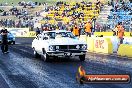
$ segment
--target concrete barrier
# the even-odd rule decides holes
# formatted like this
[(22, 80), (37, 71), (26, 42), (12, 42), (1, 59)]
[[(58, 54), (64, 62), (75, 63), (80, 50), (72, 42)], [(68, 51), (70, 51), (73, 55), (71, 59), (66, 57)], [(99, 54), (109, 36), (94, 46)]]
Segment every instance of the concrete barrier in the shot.
[(113, 52), (113, 46), (111, 41), (110, 38), (100, 38), (98, 37), (94, 39), (94, 51), (100, 53), (108, 54), (112, 54)]
[(28, 33), (28, 37), (36, 37), (36, 32), (35, 31), (31, 31)]
[(123, 56), (132, 57), (132, 45), (125, 44), (121, 44), (119, 47), (117, 54), (121, 56)]
[(110, 38), (111, 41), (113, 46), (113, 52), (117, 52), (118, 48), (118, 38), (115, 36), (104, 36), (104, 38)]
[(94, 38), (90, 37), (87, 37), (86, 40), (88, 47), (87, 49), (89, 50), (87, 51), (94, 52)]
[(130, 37), (130, 33), (132, 32), (126, 32), (124, 33), (125, 37)]
[[(110, 38), (113, 45), (113, 52), (117, 52), (119, 43), (118, 37), (116, 36), (104, 36), (104, 38)], [(132, 37), (124, 37), (123, 44), (127, 44), (132, 45)]]
[[(15, 37), (28, 37), (29, 29), (30, 28), (5, 28), (12, 33)], [(2, 29), (1, 27), (0, 30)]]
[(79, 39), (84, 41), (87, 42), (88, 47), (88, 51), (93, 52), (101, 53), (108, 54), (112, 54), (113, 52), (113, 46), (110, 38), (96, 37), (91, 37), (81, 36)]
[(94, 32), (94, 36), (101, 36), (99, 35), (108, 36), (113, 36), (113, 32)]
[(93, 52), (101, 53), (108, 54), (112, 54), (113, 52), (113, 45), (110, 38), (96, 37), (92, 37), (80, 36), (80, 38), (79, 39), (84, 41), (87, 42), (88, 47), (88, 51)]
[(88, 47), (86, 48), (91, 52), (95, 51), (94, 50), (94, 37), (88, 37), (85, 35), (81, 35), (79, 39), (80, 40), (86, 42)]
[(123, 44), (127, 44), (132, 45), (132, 37), (124, 37)]
[[(113, 36), (113, 32), (94, 32), (94, 36), (101, 36), (99, 35), (108, 36)], [(125, 33), (125, 37), (130, 37), (130, 32), (125, 32), (124, 35)]]
[(87, 42), (88, 47), (88, 51), (102, 53), (112, 54), (113, 52), (117, 52), (118, 55), (132, 57), (132, 52), (131, 54), (132, 50), (132, 37), (124, 37), (123, 45), (122, 43), (118, 49), (119, 41), (117, 37), (118, 36), (111, 36), (97, 37), (93, 36), (95, 37), (92, 36), (92, 37), (81, 36), (80, 39), (81, 40), (85, 41), (86, 42)]

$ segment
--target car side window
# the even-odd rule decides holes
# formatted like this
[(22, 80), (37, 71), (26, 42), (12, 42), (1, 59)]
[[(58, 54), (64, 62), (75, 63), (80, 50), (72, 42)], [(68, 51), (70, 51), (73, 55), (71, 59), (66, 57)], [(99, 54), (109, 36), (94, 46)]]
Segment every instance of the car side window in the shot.
[(49, 39), (49, 35), (46, 33), (44, 33), (44, 35), (42, 37), (43, 40), (45, 40)]

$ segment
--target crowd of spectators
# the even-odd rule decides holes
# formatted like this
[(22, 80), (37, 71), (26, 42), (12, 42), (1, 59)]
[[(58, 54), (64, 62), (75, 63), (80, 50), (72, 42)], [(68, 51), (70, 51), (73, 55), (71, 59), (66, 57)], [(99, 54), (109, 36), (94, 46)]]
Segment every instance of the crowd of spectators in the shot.
[(4, 16), (15, 15), (17, 18), (20, 14), (21, 15), (25, 16), (28, 15), (28, 11), (27, 10), (22, 8), (23, 9), (17, 9), (17, 7), (12, 7), (14, 8), (9, 9), (9, 11), (4, 11), (2, 15), (0, 16)]
[[(97, 2), (96, 3), (88, 2), (84, 2), (84, 1), (80, 3), (75, 3), (74, 5), (68, 4), (65, 2), (61, 2), (61, 1), (56, 3), (56, 5), (55, 6), (51, 6), (47, 8), (46, 9), (47, 12), (51, 12), (53, 11), (56, 13), (53, 13), (55, 17), (56, 16), (68, 17), (74, 20), (77, 19), (84, 19), (82, 18), (87, 16), (86, 15), (90, 18), (92, 18), (94, 14), (99, 14), (99, 11), (100, 13), (102, 6), (103, 8), (103, 4), (99, 1), (97, 0)], [(92, 11), (89, 13), (84, 13), (87, 11)]]
[(33, 28), (34, 23), (33, 22), (33, 21), (28, 18), (23, 18), (23, 20), (18, 19), (20, 20), (5, 19), (1, 19), (0, 22), (0, 26), (1, 26), (10, 27), (8, 28), (13, 27), (20, 28), (24, 28), (28, 27)]
[[(18, 10), (17, 8), (13, 8), (11, 9), (7, 12), (3, 12), (3, 14), (1, 15), (4, 19), (1, 18), (0, 21), (0, 26), (11, 27), (30, 27), (28, 26), (32, 27), (33, 25), (32, 20), (33, 18), (34, 17), (29, 15), (27, 10), (21, 9)], [(12, 18), (7, 18), (7, 16), (10, 17)], [(14, 18), (13, 20), (13, 16), (15, 16)]]
[(126, 2), (123, 0), (121, 1), (123, 2), (118, 3), (120, 2), (115, 2), (113, 6), (113, 10), (116, 12), (121, 10), (126, 11), (131, 11), (132, 10), (131, 6), (128, 5), (131, 5), (130, 2)]
[[(62, 1), (57, 2), (56, 5), (50, 6), (46, 6), (45, 9), (46, 12), (55, 11), (54, 16), (54, 17), (59, 16), (63, 17), (67, 17), (71, 20), (70, 21), (65, 23), (61, 21), (60, 23), (57, 18), (53, 19), (57, 21), (57, 24), (55, 24), (49, 23), (48, 27), (52, 29), (56, 28), (61, 29), (68, 29), (73, 27), (76, 22), (76, 21), (80, 20), (84, 20), (84, 17), (86, 17), (84, 11), (92, 11), (97, 10), (97, 12), (98, 10), (97, 15), (101, 9), (100, 8), (102, 7), (102, 3), (101, 2), (97, 0), (97, 2), (93, 4), (94, 3), (88, 2), (84, 2), (84, 1), (80, 3), (74, 3), (74, 5), (69, 4), (65, 2), (60, 2)], [(0, 26), (11, 27), (29, 27), (33, 29), (34, 25), (33, 17), (38, 16), (40, 16), (40, 13), (39, 12), (35, 12), (37, 13), (32, 15), (34, 16), (30, 16), (29, 10), (27, 8), (31, 7), (31, 8), (36, 6), (40, 6), (40, 5), (44, 6), (46, 5), (45, 1), (44, 3), (34, 2), (26, 2), (22, 1), (18, 3), (18, 6), (20, 6), (23, 8), (19, 8), (12, 3), (12, 8), (7, 11), (3, 11), (1, 15), (2, 17), (3, 15), (3, 19), (0, 19)], [(83, 26), (83, 25), (85, 22), (81, 21), (79, 21), (78, 23), (77, 21), (79, 27), (82, 28), (82, 27), (79, 26)], [(12, 16), (16, 17), (15, 19), (9, 18), (5, 18), (8, 16)], [(0, 6), (8, 6), (8, 3), (4, 3), (6, 4), (1, 4)], [(89, 16), (91, 20), (92, 19), (94, 15), (87, 14), (89, 15), (87, 16)], [(47, 19), (51, 17), (45, 17), (44, 19), (49, 20)], [(43, 28), (45, 24), (42, 24), (42, 28)], [(62, 11), (60, 14), (59, 11)], [(89, 19), (85, 20), (87, 21)], [(94, 8), (93, 6), (94, 4)]]
[[(33, 9), (37, 7), (38, 6), (47, 4), (44, 2), (45, 3), (33, 2), (27, 2), (27, 3), (23, 1), (21, 2), (19, 2), (18, 5), (13, 6), (15, 5), (12, 3), (12, 5), (8, 7), (8, 4), (9, 3), (0, 4), (1, 7), (0, 12), (1, 17), (0, 22), (0, 26), (11, 27), (16, 27), (20, 28), (29, 27), (32, 29), (33, 29), (34, 25), (33, 17), (40, 16), (40, 15), (39, 11), (35, 11), (37, 12), (33, 14), (33, 13), (29, 11), (32, 10), (32, 6), (33, 8)], [(6, 9), (4, 8), (10, 8), (8, 9), (4, 10)], [(5, 7), (6, 5), (7, 7)]]
[(61, 22), (57, 22), (57, 24), (53, 24), (47, 23), (43, 24), (41, 29), (43, 29), (40, 31), (45, 31), (58, 30), (64, 30), (71, 31), (72, 32), (75, 25), (76, 24), (77, 24), (78, 29), (79, 27), (80, 34), (85, 34), (85, 23), (83, 22), (78, 24), (74, 22), (72, 21), (69, 23), (65, 24)]
[[(31, 1), (27, 2), (23, 1), (20, 1), (20, 3), (19, 1), (17, 5), (19, 6), (23, 6), (25, 8), (28, 6), (34, 7), (35, 6), (39, 6), (43, 5), (43, 6), (47, 4), (46, 2), (36, 2), (38, 1), (35, 2)], [(0, 6), (11, 6), (9, 5), (13, 6), (14, 4), (15, 3), (8, 4), (10, 3), (5, 2), (7, 3), (0, 3)]]
[[(48, 30), (63, 29), (72, 31), (73, 26), (76, 24), (78, 25), (79, 29), (81, 29), (81, 32), (83, 35), (84, 31), (84, 27), (85, 23), (89, 20), (91, 20), (93, 28), (93, 31), (106, 31), (106, 29), (110, 26), (104, 25), (102, 26), (97, 23), (97, 21), (95, 25), (94, 21), (96, 21), (96, 17), (98, 16), (100, 11), (102, 10), (103, 6), (103, 4), (98, 0), (95, 3), (82, 1), (82, 2), (79, 3), (79, 2), (74, 3), (74, 4), (61, 1), (57, 2), (55, 5), (51, 6), (46, 6), (44, 11), (49, 13), (53, 15), (53, 17), (49, 16), (44, 17), (44, 21), (46, 18), (47, 22), (46, 20), (47, 23), (42, 23), (42, 29)], [(40, 5), (44, 6), (46, 5), (45, 1), (44, 3), (34, 2), (26, 2), (22, 1), (17, 4), (20, 6), (22, 6), (22, 8), (20, 9), (13, 5), (13, 2), (12, 4), (12, 8), (7, 11), (3, 12), (2, 16), (14, 16), (18, 18), (16, 19), (9, 19), (11, 18), (5, 19), (1, 19), (0, 22), (0, 26), (11, 27), (29, 27), (33, 29), (34, 25), (33, 17), (38, 16), (40, 16), (40, 14), (39, 12), (35, 12), (37, 13), (32, 15), (34, 16), (30, 16), (29, 10), (27, 8), (31, 7), (36, 8), (36, 6), (40, 6)], [(51, 23), (47, 20), (51, 20), (51, 19), (56, 21), (56, 23)], [(67, 21), (62, 19), (66, 17), (66, 18), (70, 20)], [(62, 17), (58, 19), (57, 17)], [(6, 5), (8, 5), (7, 2)], [(109, 4), (112, 5), (112, 3)], [(95, 20), (94, 18), (95, 16)], [(2, 4), (1, 5), (2, 7)], [(65, 21), (67, 22), (64, 22)], [(97, 29), (99, 30), (96, 30)], [(103, 29), (105, 30), (102, 30)]]
[(113, 22), (110, 23), (114, 23), (115, 26), (118, 22), (122, 22), (125, 28), (125, 30), (126, 28), (128, 32), (129, 31), (132, 19), (132, 15), (131, 17), (132, 11), (132, 7), (131, 9), (132, 3), (128, 2), (130, 1), (126, 2), (123, 0), (120, 2), (116, 2), (112, 1), (111, 3), (113, 4), (111, 4), (113, 8), (111, 9), (111, 13), (108, 18), (108, 19)]
[[(96, 3), (89, 2), (85, 2), (83, 1), (79, 3), (77, 2), (73, 4), (69, 4), (65, 2), (61, 1), (57, 2), (56, 5), (47, 7), (45, 10), (45, 12), (51, 13), (49, 14), (53, 16), (48, 16), (44, 17), (44, 19), (49, 20), (53, 19), (54, 21), (55, 19), (56, 23), (51, 23), (47, 21), (46, 22), (42, 24), (42, 30), (53, 30), (57, 29), (66, 30), (72, 31), (75, 24), (77, 25), (80, 30), (81, 35), (82, 34), (85, 34), (85, 23), (89, 20), (91, 20), (91, 24), (93, 25), (93, 31), (95, 31), (95, 29), (100, 28), (101, 28), (100, 26), (96, 25), (95, 24), (96, 18), (99, 14), (99, 13), (103, 7), (103, 4), (98, 0), (97, 1)], [(69, 21), (63, 20), (58, 20), (60, 19), (64, 19), (62, 18), (67, 18), (68, 20)], [(61, 17), (58, 19), (57, 16)]]

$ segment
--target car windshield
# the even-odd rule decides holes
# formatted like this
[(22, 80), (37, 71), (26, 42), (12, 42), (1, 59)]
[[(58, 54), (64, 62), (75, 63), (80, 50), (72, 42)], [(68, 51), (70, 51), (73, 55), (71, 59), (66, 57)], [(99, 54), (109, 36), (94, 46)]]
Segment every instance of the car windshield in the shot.
[(70, 32), (57, 32), (59, 33), (53, 32), (48, 32), (44, 34), (48, 35), (50, 38), (56, 39), (54, 38), (59, 37), (64, 37), (75, 38), (75, 36)]

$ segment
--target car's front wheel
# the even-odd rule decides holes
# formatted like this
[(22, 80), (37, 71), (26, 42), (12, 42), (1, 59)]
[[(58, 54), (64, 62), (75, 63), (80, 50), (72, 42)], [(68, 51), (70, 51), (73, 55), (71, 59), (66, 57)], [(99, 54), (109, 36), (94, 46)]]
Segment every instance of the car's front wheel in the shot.
[(35, 50), (33, 47), (33, 49), (34, 57), (37, 58), (40, 56)]
[(84, 61), (85, 59), (85, 53), (84, 55), (80, 55), (79, 57), (80, 61)]
[(49, 60), (49, 56), (46, 52), (45, 54), (41, 55), (41, 59), (42, 59), (46, 62), (50, 61)]

